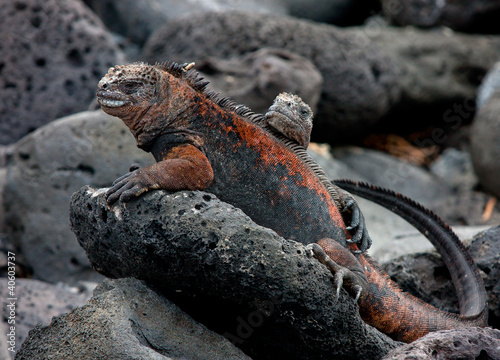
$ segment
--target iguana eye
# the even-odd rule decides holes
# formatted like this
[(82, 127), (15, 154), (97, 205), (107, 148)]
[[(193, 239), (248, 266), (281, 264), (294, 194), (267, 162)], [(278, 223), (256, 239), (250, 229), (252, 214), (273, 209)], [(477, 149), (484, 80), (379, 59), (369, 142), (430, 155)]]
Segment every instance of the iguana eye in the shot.
[(136, 92), (140, 85), (140, 83), (136, 82), (124, 82), (121, 87), (123, 92), (127, 94), (131, 94), (135, 92)]
[(306, 116), (308, 115), (309, 111), (305, 108), (301, 108), (300, 111), (301, 115)]

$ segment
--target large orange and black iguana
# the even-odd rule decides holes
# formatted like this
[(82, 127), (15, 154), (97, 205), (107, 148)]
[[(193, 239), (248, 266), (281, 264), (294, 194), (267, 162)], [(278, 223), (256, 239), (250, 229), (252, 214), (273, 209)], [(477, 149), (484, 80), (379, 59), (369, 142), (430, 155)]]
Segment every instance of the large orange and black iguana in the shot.
[(446, 313), (430, 306), (400, 291), (367, 255), (353, 252), (367, 247), (367, 236), (361, 236), (359, 244), (347, 242), (350, 236), (339, 210), (342, 199), (311, 159), (302, 147), (272, 131), (266, 126), (262, 116), (251, 113), (248, 109), (205, 89), (207, 82), (202, 80), (194, 70), (178, 64), (151, 65), (137, 63), (112, 68), (99, 83), (97, 96), (103, 110), (122, 119), (137, 139), (138, 146), (154, 155), (157, 164), (142, 168), (133, 168), (131, 172), (119, 178), (107, 192), (108, 202), (127, 201), (152, 189), (181, 190), (203, 189), (213, 193), (222, 200), (240, 208), (257, 223), (275, 230), (281, 236), (307, 244), (318, 243), (326, 255), (321, 260), (337, 270), (336, 276), (338, 288), (344, 283), (348, 290), (361, 295), (359, 299), (360, 312), (364, 320), (396, 339), (410, 342), (431, 331), (470, 325), (486, 325), (486, 313), (484, 288), (474, 266), (464, 254), (460, 253), (473, 275), (460, 280), (461, 292), (467, 303), (461, 307), (461, 315)]

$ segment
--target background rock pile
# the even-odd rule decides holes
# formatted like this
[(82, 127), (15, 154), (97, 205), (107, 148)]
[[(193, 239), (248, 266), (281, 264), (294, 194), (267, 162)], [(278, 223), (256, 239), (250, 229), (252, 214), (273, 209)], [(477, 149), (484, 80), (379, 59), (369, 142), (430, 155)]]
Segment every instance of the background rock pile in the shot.
[[(95, 98), (96, 84), (112, 65), (135, 61), (158, 62), (168, 61), (191, 62), (210, 80), (212, 88), (259, 112), (265, 112), (278, 92), (289, 91), (300, 95), (316, 112), (312, 137), (311, 153), (331, 177), (363, 180), (406, 194), (434, 210), (469, 242), (478, 232), (470, 248), (483, 273), (490, 300), (490, 325), (500, 329), (500, 227), (500, 207), (496, 200), (500, 193), (500, 34), (498, 1), (328, 0), (311, 2), (306, 0), (247, 0), (243, 1), (173, 0), (10, 0), (0, 7), (0, 217), (0, 287), (2, 298), (7, 293), (8, 251), (15, 253), (18, 298), (16, 350), (28, 335), (28, 330), (40, 322), (17, 357), (23, 359), (48, 357), (61, 336), (67, 349), (59, 358), (95, 358), (124, 351), (121, 359), (208, 358), (263, 359), (282, 355), (321, 358), (322, 351), (350, 341), (342, 329), (324, 349), (316, 345), (334, 333), (312, 333), (313, 325), (345, 321), (360, 334), (350, 347), (365, 339), (373, 352), (354, 353), (343, 344), (343, 358), (380, 357), (398, 344), (352, 318), (341, 320), (324, 308), (329, 275), (296, 254), (285, 255), (316, 270), (325, 293), (303, 294), (303, 308), (284, 298), (280, 312), (265, 318), (269, 321), (236, 347), (218, 334), (231, 333), (229, 324), (217, 325), (220, 318), (203, 317), (193, 299), (200, 295), (193, 288), (215, 291), (207, 303), (214, 304), (225, 279), (211, 280), (209, 275), (224, 259), (209, 256), (201, 278), (187, 286), (188, 275), (175, 277), (163, 288), (158, 289), (162, 272), (173, 278), (168, 263), (148, 278), (149, 269), (114, 267), (114, 274), (103, 266), (117, 260), (119, 242), (95, 252), (93, 238), (104, 238), (117, 229), (102, 218), (108, 210), (97, 211), (102, 196), (95, 189), (107, 187), (133, 163), (150, 164), (154, 158), (136, 148), (133, 137), (118, 119), (112, 118), (97, 109)], [(395, 216), (366, 201), (359, 200), (375, 244), (369, 252), (379, 261), (388, 262), (386, 269), (407, 290), (444, 309), (456, 309), (454, 293), (443, 265), (433, 253), (412, 254), (432, 249), (415, 230)], [(500, 338), (496, 330), (455, 334), (462, 345), (472, 337), (477, 345), (453, 350), (462, 356), (496, 355), (490, 350)], [(135, 204), (150, 214), (143, 220), (158, 228), (137, 228), (145, 241), (166, 223), (155, 223), (156, 210), (150, 201), (174, 201), (169, 194), (151, 195)], [(258, 296), (243, 285), (236, 300), (227, 294), (222, 297), (234, 319), (257, 310), (248, 298)], [(300, 319), (305, 341), (287, 349), (275, 328), (285, 327), (292, 339), (293, 319)], [(224, 254), (207, 235), (200, 240), (194, 234), (190, 241), (205, 243), (208, 249), (195, 248), (201, 259), (211, 253)], [(68, 223), (71, 195), (88, 185), (71, 204), (73, 228), (85, 225), (77, 240)], [(397, 351), (447, 352), (452, 347), (433, 349), (431, 342)], [(104, 279), (94, 268), (109, 277), (133, 276), (143, 280), (104, 280), (88, 303), (93, 287)], [(284, 277), (255, 270), (254, 274), (290, 285)], [(357, 312), (346, 293), (340, 305), (348, 314)], [(139, 294), (145, 294), (154, 305), (136, 310)], [(189, 196), (174, 200), (187, 209), (197, 206)], [(207, 200), (207, 211), (227, 208), (227, 204)], [(177, 255), (189, 256), (194, 250), (176, 247), (167, 249)], [(7, 307), (3, 306), (0, 327), (6, 332)], [(1, 341), (0, 358), (14, 357)], [(234, 268), (213, 273), (220, 277), (238, 273)], [(262, 286), (260, 296), (272, 298), (272, 291)], [(90, 343), (102, 352), (84, 354)], [(94, 228), (94, 223), (84, 216), (93, 216), (103, 227)], [(127, 334), (118, 340), (112, 337), (113, 330)], [(248, 285), (253, 282), (242, 275), (237, 282)], [(250, 259), (239, 259), (241, 266), (251, 266)], [(261, 342), (272, 335), (274, 345)], [(209, 221), (191, 216), (189, 222)], [(302, 281), (314, 275), (301, 273)]]

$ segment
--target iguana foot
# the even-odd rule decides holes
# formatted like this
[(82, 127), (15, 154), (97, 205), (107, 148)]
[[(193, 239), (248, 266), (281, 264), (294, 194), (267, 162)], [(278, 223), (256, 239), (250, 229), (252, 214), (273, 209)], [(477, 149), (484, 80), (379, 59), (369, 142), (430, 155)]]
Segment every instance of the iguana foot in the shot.
[(143, 193), (154, 188), (154, 183), (145, 171), (142, 171), (140, 164), (134, 164), (129, 167), (129, 172), (116, 179), (113, 183), (111, 188), (107, 189), (106, 195), (107, 203), (112, 204), (119, 200), (123, 202), (129, 201)]
[[(306, 246), (306, 249), (312, 251), (313, 256), (323, 264), (333, 273), (336, 289), (335, 299), (338, 300), (341, 288), (343, 287), (354, 297), (356, 303), (368, 288), (368, 281), (361, 265), (354, 255), (352, 254), (350, 250), (342, 246), (334, 240), (325, 238), (321, 240), (317, 243), (313, 243)], [(339, 265), (339, 263), (345, 264), (346, 266)]]
[(347, 239), (347, 242), (357, 244), (360, 250), (354, 250), (353, 253), (361, 253), (366, 251), (372, 244), (372, 240), (368, 232), (365, 221), (364, 217), (356, 201), (353, 196), (349, 193), (341, 190), (340, 194), (344, 202), (345, 206), (341, 211), (344, 213), (349, 211), (351, 215), (350, 220), (350, 224), (345, 228), (349, 231), (355, 230), (352, 235), (351, 239)]

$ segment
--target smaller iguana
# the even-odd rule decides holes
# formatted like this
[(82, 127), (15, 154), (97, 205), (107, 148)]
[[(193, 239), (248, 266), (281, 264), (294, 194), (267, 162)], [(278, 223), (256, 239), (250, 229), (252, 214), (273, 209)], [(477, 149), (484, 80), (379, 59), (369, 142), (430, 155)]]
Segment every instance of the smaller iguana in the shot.
[(299, 96), (288, 93), (280, 93), (276, 98), (264, 117), (267, 124), (288, 138), (294, 140), (305, 148), (309, 146), (311, 132), (313, 125), (313, 112), (310, 106), (303, 101)]

